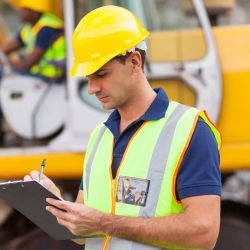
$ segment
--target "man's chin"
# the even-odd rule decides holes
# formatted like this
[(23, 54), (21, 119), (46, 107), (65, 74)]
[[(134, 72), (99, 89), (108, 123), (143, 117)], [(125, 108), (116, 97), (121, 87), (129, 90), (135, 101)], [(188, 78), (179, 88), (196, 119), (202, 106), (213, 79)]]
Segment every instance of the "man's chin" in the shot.
[(102, 106), (103, 109), (108, 111), (111, 110), (116, 109), (117, 108), (115, 104), (116, 103), (114, 103), (110, 101), (106, 100), (102, 102), (100, 102)]
[(102, 103), (102, 108), (105, 110), (110, 110), (115, 109), (110, 105), (109, 105), (106, 103)]

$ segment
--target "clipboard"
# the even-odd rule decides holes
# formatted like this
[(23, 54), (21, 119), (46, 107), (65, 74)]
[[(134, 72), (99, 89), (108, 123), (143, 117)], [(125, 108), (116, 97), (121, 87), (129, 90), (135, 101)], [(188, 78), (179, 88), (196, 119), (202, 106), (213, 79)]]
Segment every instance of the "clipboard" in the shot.
[(55, 216), (54, 216), (44, 208), (49, 204), (46, 202), (46, 198), (52, 198), (61, 200), (38, 182), (34, 180), (31, 181), (19, 181), (0, 183), (0, 198), (4, 199), (8, 204), (17, 210), (48, 234), (56, 240), (64, 240), (84, 238), (83, 236), (78, 236), (73, 234), (65, 227), (59, 224), (58, 223)]

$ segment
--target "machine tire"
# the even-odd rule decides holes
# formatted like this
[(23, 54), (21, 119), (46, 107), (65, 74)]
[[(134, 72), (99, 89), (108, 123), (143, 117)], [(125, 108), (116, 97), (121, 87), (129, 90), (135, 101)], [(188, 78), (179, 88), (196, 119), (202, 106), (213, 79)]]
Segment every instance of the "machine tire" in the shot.
[(244, 250), (249, 250), (250, 242), (250, 228), (249, 211), (249, 207), (239, 204), (233, 204), (225, 209), (222, 208), (222, 214), (220, 231), (217, 243), (214, 250), (233, 250), (237, 249)]

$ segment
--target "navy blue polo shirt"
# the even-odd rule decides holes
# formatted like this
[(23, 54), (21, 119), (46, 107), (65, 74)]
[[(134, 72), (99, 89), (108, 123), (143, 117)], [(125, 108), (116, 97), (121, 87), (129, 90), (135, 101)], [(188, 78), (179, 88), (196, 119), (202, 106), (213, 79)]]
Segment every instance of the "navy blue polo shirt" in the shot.
[[(221, 195), (221, 176), (219, 166), (220, 159), (216, 141), (213, 133), (207, 124), (201, 119), (199, 119), (187, 150), (180, 166), (177, 177), (176, 186), (176, 190), (177, 196), (180, 200), (189, 197), (193, 196), (213, 194), (214, 195)], [(119, 132), (120, 116), (118, 111), (114, 110), (104, 124), (111, 131), (114, 136), (115, 140), (113, 155), (112, 172), (114, 178), (115, 178), (117, 170), (121, 161), (123, 154), (130, 139), (135, 132), (141, 125), (144, 121), (153, 120), (157, 120), (164, 117), (169, 104), (169, 100), (163, 89), (155, 89), (157, 96), (146, 112), (137, 120), (130, 124), (120, 135)], [(83, 186), (81, 181), (80, 189), (82, 190)]]
[[(62, 29), (58, 29), (46, 26), (45, 26), (38, 32), (34, 47), (38, 47), (44, 50), (47, 50), (55, 40), (57, 38), (61, 35), (62, 35)], [(22, 41), (21, 34), (21, 30), (17, 35), (16, 40), (23, 46), (24, 46), (23, 39)]]

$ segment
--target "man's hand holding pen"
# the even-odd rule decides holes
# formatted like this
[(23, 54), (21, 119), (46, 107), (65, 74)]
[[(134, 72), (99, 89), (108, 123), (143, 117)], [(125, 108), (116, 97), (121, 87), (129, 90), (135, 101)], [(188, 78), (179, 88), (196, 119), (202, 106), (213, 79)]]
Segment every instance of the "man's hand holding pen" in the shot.
[[(24, 181), (28, 181), (35, 180), (39, 182), (51, 192), (61, 199), (60, 200), (49, 198), (46, 199), (47, 205), (46, 210), (55, 216), (59, 224), (68, 228), (73, 234), (78, 235), (93, 235), (100, 234), (99, 228), (101, 219), (104, 214), (96, 209), (89, 207), (77, 202), (66, 201), (63, 199), (60, 191), (53, 181), (43, 174), (43, 170), (45, 165), (45, 161), (43, 161), (41, 165), (40, 171), (34, 170), (24, 177)], [(74, 241), (79, 244), (83, 244), (85, 240), (81, 239)]]
[[(62, 199), (63, 199), (61, 193), (59, 189), (52, 180), (50, 180), (47, 176), (36, 170), (32, 170), (28, 176), (27, 174), (24, 178), (24, 182), (25, 181), (35, 180), (38, 181), (51, 192), (57, 196), (58, 197)], [(39, 175), (40, 177), (40, 182), (39, 179)]]

